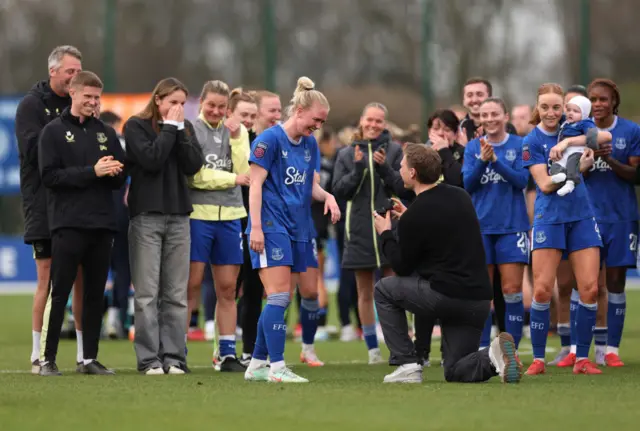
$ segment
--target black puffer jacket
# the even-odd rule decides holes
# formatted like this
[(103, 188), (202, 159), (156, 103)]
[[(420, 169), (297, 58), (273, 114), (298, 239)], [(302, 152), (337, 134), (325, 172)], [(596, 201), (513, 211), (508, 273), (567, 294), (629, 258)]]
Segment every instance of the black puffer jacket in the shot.
[(36, 83), (19, 104), (16, 113), (16, 135), (19, 147), (21, 190), (25, 223), (24, 241), (29, 244), (35, 241), (49, 239), (50, 235), (47, 217), (47, 206), (45, 190), (42, 185), (38, 165), (38, 139), (43, 128), (50, 122), (58, 117), (71, 103), (70, 97), (61, 97), (54, 93), (47, 80)]
[[(413, 193), (405, 189), (399, 171), (403, 153), (400, 145), (392, 141), (389, 132), (385, 130), (375, 141), (358, 141), (339, 151), (333, 176), (332, 190), (337, 199), (347, 201), (345, 220), (345, 242), (342, 263), (343, 267), (349, 269), (373, 269), (389, 265), (380, 251), (381, 244), (380, 237), (375, 233), (372, 214), (374, 210), (381, 208), (392, 195), (404, 198)], [(374, 152), (386, 142), (386, 162), (382, 165), (376, 164), (373, 159)], [(360, 162), (355, 163), (354, 156), (356, 145), (360, 147), (364, 157)]]

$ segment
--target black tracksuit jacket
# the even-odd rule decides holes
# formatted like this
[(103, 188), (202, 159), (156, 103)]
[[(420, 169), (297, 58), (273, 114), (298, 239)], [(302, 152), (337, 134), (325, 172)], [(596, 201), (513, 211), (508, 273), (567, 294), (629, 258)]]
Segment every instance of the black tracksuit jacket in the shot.
[(116, 176), (97, 177), (94, 167), (98, 160), (105, 156), (111, 156), (124, 164), (125, 156), (114, 129), (93, 117), (88, 117), (81, 124), (79, 118), (72, 115), (68, 107), (61, 115), (46, 126), (41, 133), (38, 145), (39, 168), (43, 184), (47, 192), (48, 219), (51, 232), (61, 228), (102, 229), (117, 231), (113, 194), (113, 190), (118, 189), (123, 185), (126, 178), (125, 170)]

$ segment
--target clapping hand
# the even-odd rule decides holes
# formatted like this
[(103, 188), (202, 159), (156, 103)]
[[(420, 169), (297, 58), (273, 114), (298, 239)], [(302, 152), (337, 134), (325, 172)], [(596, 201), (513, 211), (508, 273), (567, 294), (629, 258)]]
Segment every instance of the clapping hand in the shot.
[(480, 138), (481, 149), (480, 158), (482, 161), (489, 162), (495, 162), (497, 158), (494, 151), (493, 146), (486, 142), (485, 138)]

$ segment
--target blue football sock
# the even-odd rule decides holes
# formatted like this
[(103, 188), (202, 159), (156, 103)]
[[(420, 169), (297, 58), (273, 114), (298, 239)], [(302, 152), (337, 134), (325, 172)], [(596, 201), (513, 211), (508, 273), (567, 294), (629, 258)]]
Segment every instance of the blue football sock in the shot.
[(608, 300), (607, 322), (608, 326), (608, 346), (619, 348), (623, 331), (626, 308), (626, 293), (608, 293)]
[(561, 341), (561, 346), (564, 347), (570, 347), (571, 343), (571, 339), (570, 334), (571, 330), (570, 323), (559, 323), (557, 326), (557, 332), (560, 337)]
[(236, 357), (236, 339), (235, 335), (229, 335), (225, 336), (219, 336), (219, 354), (222, 359), (229, 356)]
[(603, 348), (607, 346), (608, 336), (608, 328), (606, 327), (595, 327), (593, 330), (594, 345), (603, 347)]
[(576, 313), (578, 309), (579, 297), (579, 292), (573, 288), (571, 295), (570, 306), (570, 345), (576, 345), (577, 343), (576, 316)]
[(310, 345), (314, 343), (315, 335), (318, 327), (319, 309), (319, 304), (317, 299), (311, 299), (301, 298), (300, 316), (300, 320), (302, 328), (302, 340), (303, 344)]
[(379, 347), (378, 342), (376, 328), (376, 324), (370, 325), (362, 325), (363, 334), (368, 351), (369, 350), (375, 349)]
[(576, 318), (577, 341), (576, 356), (579, 359), (588, 358), (591, 343), (593, 336), (593, 329), (595, 325), (597, 308), (597, 303), (591, 304), (585, 304), (580, 300)]
[(545, 356), (545, 352), (549, 327), (550, 315), (549, 309), (550, 303), (539, 303), (534, 300), (531, 307), (531, 321), (530, 325), (531, 331), (531, 341), (534, 359), (544, 360)]
[(505, 306), (505, 330), (514, 337), (516, 348), (518, 348), (522, 335), (524, 316), (523, 293), (516, 293), (514, 294), (504, 294)]
[(271, 363), (284, 361), (284, 352), (287, 328), (285, 323), (284, 316), (285, 311), (289, 303), (289, 293), (278, 293), (267, 296), (267, 304), (263, 312), (264, 317), (263, 324), (263, 328), (270, 359)]
[(481, 349), (486, 348), (490, 345), (491, 337), (491, 332), (493, 320), (493, 314), (489, 313), (484, 326), (482, 333), (481, 332), (480, 347)]
[(263, 324), (264, 316), (264, 309), (263, 309), (258, 322), (257, 333), (256, 342), (255, 340), (254, 349), (252, 355), (253, 358), (266, 361), (268, 357), (268, 352), (267, 345), (264, 333), (264, 328)]

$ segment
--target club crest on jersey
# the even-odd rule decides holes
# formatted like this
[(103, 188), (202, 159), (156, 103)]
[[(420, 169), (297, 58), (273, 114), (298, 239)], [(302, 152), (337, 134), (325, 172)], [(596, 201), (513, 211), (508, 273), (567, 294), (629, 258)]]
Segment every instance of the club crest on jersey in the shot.
[(513, 149), (508, 149), (506, 152), (505, 157), (507, 161), (511, 162), (515, 161), (516, 157), (516, 151)]
[(75, 138), (73, 134), (69, 131), (67, 131), (65, 135), (65, 138), (68, 143), (71, 143), (75, 142)]
[(526, 162), (530, 160), (531, 159), (531, 155), (530, 151), (529, 146), (528, 144), (524, 144), (522, 148), (522, 160)]
[(272, 260), (277, 261), (278, 261), (282, 260), (284, 256), (283, 252), (281, 248), (273, 248), (272, 251), (271, 256)]
[(259, 142), (256, 146), (253, 152), (254, 156), (257, 158), (263, 158), (268, 148), (267, 144), (263, 142)]
[(618, 137), (620, 138), (616, 138), (615, 143), (615, 145), (614, 143), (616, 149), (623, 150), (626, 148), (626, 139), (623, 137)]
[(545, 233), (543, 232), (536, 232), (536, 234), (535, 241), (539, 244), (544, 243), (546, 240), (547, 239)]
[(305, 162), (309, 162), (311, 159), (311, 154), (309, 150), (307, 148), (305, 151), (304, 158)]
[(107, 140), (107, 138), (103, 132), (98, 132), (97, 135), (97, 141), (101, 144), (105, 143)]

